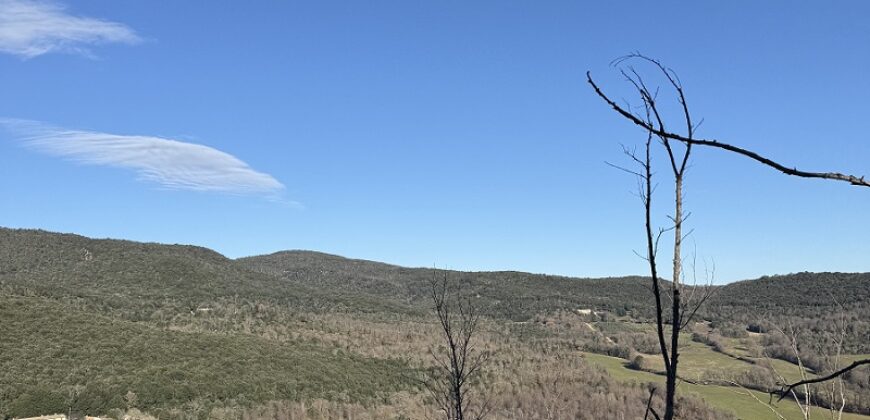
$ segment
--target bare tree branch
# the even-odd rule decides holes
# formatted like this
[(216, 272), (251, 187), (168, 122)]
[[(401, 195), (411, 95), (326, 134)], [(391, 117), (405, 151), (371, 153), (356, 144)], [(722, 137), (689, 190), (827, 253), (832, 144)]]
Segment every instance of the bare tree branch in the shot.
[(864, 176), (858, 176), (834, 172), (815, 172), (800, 170), (795, 167), (788, 167), (783, 164), (776, 162), (757, 153), (749, 150), (716, 140), (708, 139), (696, 139), (668, 131), (661, 127), (658, 128), (646, 121), (627, 111), (609, 98), (592, 79), (591, 72), (587, 72), (587, 81), (593, 88), (596, 94), (600, 97), (618, 113), (644, 129), (660, 137), (675, 140), (683, 143), (688, 146), (693, 145), (707, 146), (722, 149), (742, 155), (788, 175), (806, 178), (816, 178), (847, 182), (856, 186), (870, 187), (870, 180), (865, 180)]
[(646, 410), (644, 420), (647, 420), (650, 414), (652, 414), (653, 418), (657, 420), (661, 420), (658, 414), (652, 406), (652, 402), (656, 389), (651, 387), (648, 401), (646, 406)]
[(810, 384), (824, 382), (837, 378), (854, 369), (864, 365), (870, 364), (870, 359), (863, 359), (854, 362), (848, 366), (825, 376), (815, 378), (807, 379), (797, 382), (791, 384), (778, 391), (775, 391), (778, 397), (778, 402), (783, 399), (797, 387)]

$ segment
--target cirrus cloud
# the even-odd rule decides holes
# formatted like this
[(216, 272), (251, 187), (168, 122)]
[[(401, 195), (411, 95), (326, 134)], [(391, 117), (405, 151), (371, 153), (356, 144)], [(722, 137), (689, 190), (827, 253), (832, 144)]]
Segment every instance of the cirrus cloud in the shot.
[(136, 173), (139, 179), (155, 183), (167, 188), (235, 194), (251, 194), (275, 197), (285, 189), (284, 185), (270, 175), (252, 169), (249, 165), (232, 155), (207, 146), (160, 137), (121, 135), (60, 128), (34, 121), (0, 118), (0, 124), (12, 133), (14, 137), (35, 150), (84, 164), (114, 167), (131, 170)]
[(87, 45), (111, 43), (136, 44), (142, 39), (130, 28), (123, 24), (110, 21), (87, 17), (74, 16), (68, 13), (63, 5), (50, 1), (28, 0), (0, 0), (0, 52), (21, 56), (26, 59), (52, 52), (66, 52), (90, 55)]

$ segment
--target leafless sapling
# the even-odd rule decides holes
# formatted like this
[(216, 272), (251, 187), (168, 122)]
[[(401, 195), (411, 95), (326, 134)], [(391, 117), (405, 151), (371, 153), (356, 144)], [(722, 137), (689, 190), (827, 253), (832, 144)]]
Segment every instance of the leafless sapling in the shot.
[(488, 409), (488, 398), (480, 393), (476, 383), (480, 378), (481, 371), (490, 354), (475, 347), (480, 319), (479, 310), (467, 296), (463, 296), (459, 287), (454, 291), (450, 286), (446, 271), (439, 277), (438, 272), (434, 272), (431, 284), (431, 294), (433, 309), (438, 320), (443, 344), (437, 348), (429, 349), (436, 366), (424, 381), (424, 385), (431, 394), (439, 408), (444, 414), (447, 420), (481, 420), (486, 416)]
[[(660, 350), (665, 368), (665, 410), (662, 417), (666, 420), (672, 420), (675, 414), (676, 388), (678, 377), (680, 331), (689, 324), (700, 306), (709, 296), (709, 288), (692, 288), (693, 291), (703, 290), (692, 303), (682, 298), (684, 272), (683, 265), (682, 245), (685, 238), (684, 223), (687, 216), (684, 207), (684, 183), (693, 144), (680, 142), (656, 133), (666, 132), (664, 117), (659, 109), (657, 92), (648, 88), (644, 80), (633, 67), (620, 68), (621, 74), (637, 91), (642, 101), (644, 114), (638, 116), (631, 114), (634, 118), (640, 118), (652, 129), (648, 129), (643, 154), (639, 156), (635, 150), (624, 147), (625, 152), (641, 169), (637, 171), (621, 168), (637, 176), (639, 181), (639, 195), (643, 204), (645, 217), (646, 255), (642, 255), (649, 267), (655, 305), (656, 329)], [(674, 184), (674, 213), (669, 218), (672, 224), (666, 228), (655, 228), (652, 214), (654, 185), (653, 176), (652, 149), (654, 139), (664, 149)], [(668, 289), (661, 279), (657, 262), (660, 238), (667, 232), (673, 232), (672, 277)], [(693, 138), (695, 129), (681, 83), (673, 72), (659, 66), (666, 79), (677, 93), (688, 138)], [(655, 62), (637, 54), (619, 59), (614, 63), (618, 65), (637, 59)], [(668, 294), (670, 302), (665, 301), (664, 293)], [(665, 331), (669, 322), (671, 331)]]

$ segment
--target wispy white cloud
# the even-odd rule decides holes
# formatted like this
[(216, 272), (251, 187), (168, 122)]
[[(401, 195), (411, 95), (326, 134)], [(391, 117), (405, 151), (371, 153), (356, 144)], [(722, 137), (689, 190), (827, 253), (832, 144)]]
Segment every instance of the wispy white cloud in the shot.
[(69, 52), (89, 55), (88, 45), (111, 43), (122, 43), (133, 44), (141, 41), (140, 37), (130, 28), (123, 24), (94, 18), (75, 16), (68, 13), (63, 5), (45, 0), (0, 0), (0, 51), (26, 58), (30, 58), (52, 52)]
[(152, 136), (130, 136), (59, 128), (38, 122), (25, 120), (0, 118), (0, 125), (6, 128), (17, 139), (35, 150), (84, 164), (108, 166), (133, 170), (140, 179), (158, 184), (168, 188), (236, 194), (250, 194), (261, 195), (283, 202), (280, 196), (286, 187), (270, 175), (256, 171), (243, 161), (229, 154), (207, 146)]

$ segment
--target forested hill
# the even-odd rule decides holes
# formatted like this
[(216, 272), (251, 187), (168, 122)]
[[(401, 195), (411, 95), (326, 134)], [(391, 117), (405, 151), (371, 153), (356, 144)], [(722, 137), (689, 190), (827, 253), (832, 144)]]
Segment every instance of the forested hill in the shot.
[[(525, 320), (534, 315), (562, 309), (600, 309), (619, 315), (627, 313), (639, 319), (653, 317), (648, 278), (628, 277), (596, 279), (562, 277), (509, 271), (503, 272), (450, 272), (446, 275), (461, 280), (467, 292), (482, 299), (482, 305), (490, 314), (516, 320)], [(726, 320), (749, 324), (764, 318), (777, 318), (787, 315), (803, 318), (825, 318), (841, 309), (851, 317), (870, 311), (870, 273), (799, 273), (766, 277), (710, 287), (711, 295), (700, 314), (710, 320)], [(282, 278), (289, 282), (326, 290), (343, 290), (414, 306), (427, 305), (428, 284), (434, 273), (431, 269), (409, 268), (306, 251), (285, 251), (273, 254), (239, 259), (239, 263), (251, 270)]]
[(801, 331), (812, 340), (819, 343), (837, 341), (840, 334), (844, 331), (843, 343), (844, 351), (855, 353), (870, 353), (870, 277), (870, 273), (805, 273), (765, 277), (755, 280), (737, 282), (717, 288), (714, 295), (705, 306), (702, 314), (706, 319), (731, 323), (731, 329), (742, 330), (748, 328), (754, 332), (764, 332), (773, 330), (793, 328)]
[(125, 315), (144, 316), (159, 309), (188, 310), (208, 305), (217, 300), (236, 299), (263, 300), (308, 310), (377, 311), (399, 311), (403, 309), (387, 306), (383, 300), (367, 300), (362, 296), (333, 293), (251, 270), (236, 262), (206, 248), (186, 245), (169, 245), (108, 239), (92, 239), (77, 235), (52, 233), (44, 231), (0, 228), (0, 293), (6, 294), (71, 299), (104, 309), (120, 309)]
[(348, 291), (413, 307), (428, 308), (431, 281), (435, 275), (445, 275), (461, 284), (463, 293), (473, 297), (488, 315), (516, 320), (527, 320), (536, 314), (563, 309), (593, 308), (614, 311), (644, 306), (647, 292), (646, 284), (641, 277), (628, 277), (597, 279), (583, 279), (509, 271), (493, 272), (465, 272), (436, 270), (425, 268), (408, 268), (362, 260), (349, 259), (332, 255), (306, 251), (285, 251), (273, 254), (239, 259), (238, 263), (250, 270), (278, 277), (290, 283), (314, 287), (321, 290)]
[[(602, 376), (574, 357), (578, 348), (609, 353), (656, 342), (643, 330), (653, 311), (648, 279), (641, 277), (584, 279), (515, 272), (438, 272), (424, 268), (409, 268), (306, 251), (289, 251), (234, 260), (202, 247), (100, 239), (42, 231), (0, 228), (0, 363), (0, 419), (58, 412), (101, 413), (138, 406), (166, 418), (192, 418), (183, 413), (197, 412), (196, 418), (212, 418), (213, 410), (232, 410), (223, 418), (242, 418), (241, 413), (261, 409), (268, 401), (282, 400), (275, 410), (302, 409), (312, 401), (325, 400), (336, 410), (367, 411), (376, 404), (406, 403), (419, 408), (414, 370), (429, 356), (433, 336), (429, 284), (434, 275), (446, 275), (462, 284), (463, 291), (489, 319), (488, 345), (525, 353), (503, 353), (504, 383), (536, 384), (535, 380), (517, 380), (516, 375), (565, 370), (564, 360), (577, 361), (573, 395), (600, 387)], [(699, 316), (727, 337), (747, 336), (746, 329), (767, 330), (784, 325), (799, 326), (807, 343), (824, 343), (846, 316), (849, 330), (843, 348), (851, 355), (870, 353), (869, 274), (805, 273), (719, 285)], [(644, 408), (646, 390), (610, 381), (606, 390), (619, 407)], [(766, 334), (758, 344), (773, 356), (788, 359), (788, 347)], [(557, 320), (582, 321), (563, 338)], [(578, 308), (604, 311), (598, 315), (577, 315)], [(531, 396), (541, 389), (521, 388), (516, 395)], [(615, 343), (597, 328), (611, 328)], [(514, 369), (517, 360), (525, 360), (521, 374)], [(571, 357), (545, 355), (552, 350)], [(416, 366), (398, 356), (416, 359)]]
[[(420, 312), (428, 309), (428, 285), (435, 271), (425, 268), (410, 268), (307, 251), (289, 251), (232, 260), (206, 248), (183, 245), (169, 245), (105, 239), (92, 239), (77, 235), (52, 233), (44, 231), (0, 228), (0, 289), (7, 293), (96, 299), (108, 305), (116, 305), (130, 297), (141, 303), (165, 300), (194, 307), (216, 299), (237, 298), (268, 299), (314, 310), (328, 310), (376, 312)], [(586, 308), (644, 316), (650, 311), (648, 281), (641, 277), (586, 279), (515, 272), (450, 272), (438, 272), (460, 281), (465, 292), (474, 297), (490, 316), (524, 321), (539, 313)], [(716, 287), (705, 312), (711, 315), (731, 316), (736, 313), (784, 312), (793, 313), (827, 311), (838, 304), (851, 309), (870, 303), (870, 274), (828, 273), (800, 273), (739, 282)]]
[(736, 282), (721, 287), (715, 302), (722, 305), (749, 306), (762, 310), (768, 308), (809, 306), (810, 307), (828, 307), (839, 304), (847, 306), (866, 303), (870, 300), (870, 273), (815, 273), (803, 272), (789, 275), (767, 276), (754, 280)]

